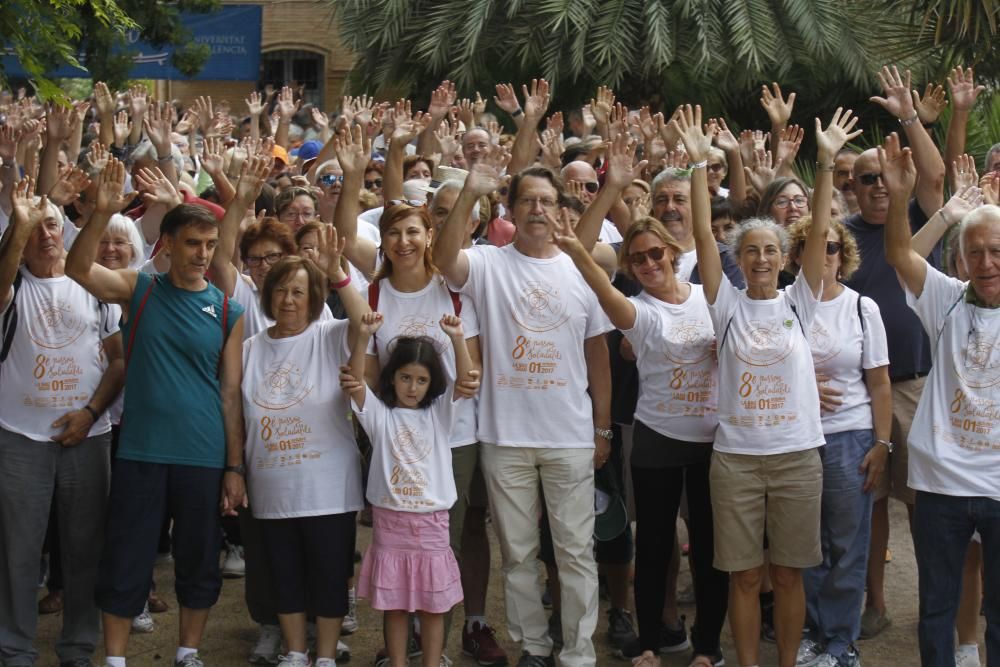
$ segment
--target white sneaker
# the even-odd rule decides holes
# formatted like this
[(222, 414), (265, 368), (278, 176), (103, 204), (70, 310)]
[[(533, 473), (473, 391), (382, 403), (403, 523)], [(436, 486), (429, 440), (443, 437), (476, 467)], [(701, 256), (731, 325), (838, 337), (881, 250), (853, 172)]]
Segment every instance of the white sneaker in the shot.
[(956, 667), (981, 667), (981, 664), (978, 649), (973, 650), (957, 650), (955, 654), (955, 663)]
[(347, 644), (340, 640), (338, 640), (336, 652), (336, 660), (342, 662), (346, 662), (350, 660), (351, 654), (351, 649)]
[(273, 625), (260, 625), (260, 631), (258, 640), (253, 650), (248, 658), (248, 662), (260, 665), (274, 665), (278, 663), (279, 659), (279, 654), (282, 638), (281, 632), (279, 626)]
[(817, 659), (812, 663), (810, 663), (811, 667), (839, 667), (838, 660), (833, 656), (827, 653), (823, 653), (817, 657)]
[(279, 660), (278, 667), (310, 667), (310, 662), (307, 656), (292, 656), (279, 656)]
[(452, 667), (453, 664), (452, 660), (445, 655), (442, 655), (439, 663), (439, 667)]
[(817, 642), (807, 638), (803, 638), (800, 643), (797, 653), (796, 660), (796, 667), (814, 667), (817, 663), (818, 659), (822, 653)]
[(245, 570), (244, 551), (242, 546), (232, 545), (226, 542), (226, 554), (222, 569), (222, 573), (225, 578), (240, 578), (245, 576)]
[(132, 619), (131, 628), (132, 632), (145, 634), (153, 632), (155, 628), (154, 621), (150, 613), (148, 603), (147, 601), (141, 614)]
[(341, 631), (342, 635), (350, 635), (354, 633), (358, 630), (358, 623), (356, 613), (356, 592), (354, 587), (350, 587), (348, 594), (348, 610), (342, 622)]

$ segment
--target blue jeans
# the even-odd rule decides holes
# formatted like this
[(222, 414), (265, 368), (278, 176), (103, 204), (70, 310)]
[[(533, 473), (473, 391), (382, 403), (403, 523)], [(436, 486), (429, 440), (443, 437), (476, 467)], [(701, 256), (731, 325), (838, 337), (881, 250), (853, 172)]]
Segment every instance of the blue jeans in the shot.
[(919, 617), (918, 634), (922, 667), (955, 667), (953, 630), (960, 597), (964, 558), (973, 532), (978, 529), (982, 538), (984, 577), (984, 609), (987, 622), (986, 639), (987, 667), (1000, 667), (1000, 501), (984, 497), (957, 497), (917, 491), (914, 511), (913, 534), (919, 579)]
[(821, 544), (823, 560), (819, 566), (802, 570), (807, 609), (806, 628), (812, 638), (825, 647), (825, 652), (842, 660), (859, 635), (861, 609), (863, 601), (871, 529), (872, 494), (862, 491), (866, 475), (858, 470), (874, 442), (873, 432), (867, 429), (825, 434), (826, 444), (819, 451), (823, 466), (823, 482), (821, 520)]

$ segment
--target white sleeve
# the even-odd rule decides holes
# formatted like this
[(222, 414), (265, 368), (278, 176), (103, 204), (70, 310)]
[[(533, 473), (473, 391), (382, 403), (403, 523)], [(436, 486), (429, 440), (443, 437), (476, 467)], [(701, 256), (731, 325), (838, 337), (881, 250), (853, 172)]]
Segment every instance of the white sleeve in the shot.
[(906, 302), (917, 315), (929, 337), (934, 339), (943, 325), (946, 314), (962, 296), (963, 292), (966, 288), (966, 284), (959, 280), (949, 277), (928, 264), (923, 289), (919, 298), (905, 288)]
[(629, 301), (632, 303), (635, 313), (635, 317), (633, 325), (630, 329), (622, 329), (621, 332), (632, 346), (634, 351), (638, 349), (647, 335), (651, 319), (648, 306), (634, 297), (629, 297)]
[(730, 281), (723, 271), (714, 304), (707, 304), (717, 340), (721, 343), (727, 326), (734, 314), (740, 297), (740, 291)]
[[(373, 446), (378, 446), (379, 443), (374, 442), (375, 438), (374, 431), (379, 424), (384, 424), (388, 419), (388, 409), (366, 384), (365, 387), (365, 405), (363, 410), (359, 410), (352, 393), (351, 398), (351, 406), (360, 424), (373, 441)], [(364, 379), (361, 380), (364, 385)]]
[[(804, 272), (800, 271), (792, 285), (785, 290), (786, 297), (794, 304), (796, 312), (804, 330), (807, 331), (811, 328), (819, 302), (805, 277)], [(819, 292), (822, 293), (822, 287)]]
[(587, 287), (588, 312), (585, 338), (591, 338), (612, 331), (614, 328), (607, 315), (601, 307), (595, 293)]
[(475, 337), (480, 334), (480, 327), (477, 309), (472, 299), (466, 294), (459, 294), (461, 306), (461, 317), (465, 338), (467, 339)]
[[(486, 269), (486, 265), (489, 260), (489, 255), (495, 255), (497, 251), (494, 246), (482, 246), (475, 252), (468, 252), (465, 250), (459, 250), (460, 253), (464, 252), (468, 261), (469, 269), (469, 274), (465, 283), (460, 286), (453, 285), (449, 283), (450, 288), (462, 294), (468, 295), (479, 303), (478, 292), (482, 285)], [(498, 258), (493, 257), (493, 261), (496, 262)]]
[(120, 322), (122, 310), (121, 306), (117, 304), (104, 304), (101, 310), (103, 317), (101, 324), (101, 339), (106, 338), (116, 333), (120, 330)]
[(871, 298), (859, 296), (864, 328), (862, 346), (862, 369), (871, 369), (889, 365), (889, 361), (886, 331), (880, 313), (878, 305)]

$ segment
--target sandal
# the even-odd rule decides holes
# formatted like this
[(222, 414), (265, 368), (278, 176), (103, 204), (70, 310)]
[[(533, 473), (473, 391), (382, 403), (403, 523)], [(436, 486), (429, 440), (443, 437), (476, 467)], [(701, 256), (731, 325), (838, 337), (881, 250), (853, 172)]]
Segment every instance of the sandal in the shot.
[(169, 610), (168, 604), (158, 596), (155, 592), (151, 591), (148, 596), (148, 608), (151, 613), (162, 613)]
[(50, 592), (38, 602), (38, 613), (44, 615), (57, 613), (63, 610), (63, 590), (55, 590)]

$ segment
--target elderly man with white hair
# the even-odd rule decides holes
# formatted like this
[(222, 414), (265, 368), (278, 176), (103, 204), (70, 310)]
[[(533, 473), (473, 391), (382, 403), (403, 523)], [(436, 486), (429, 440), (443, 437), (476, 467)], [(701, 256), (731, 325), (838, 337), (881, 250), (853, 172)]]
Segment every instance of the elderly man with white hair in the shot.
[(64, 590), (63, 628), (55, 650), (62, 666), (88, 665), (98, 637), (100, 616), (93, 598), (101, 550), (110, 472), (109, 455), (111, 426), (106, 410), (120, 390), (123, 382), (122, 343), (115, 314), (66, 275), (62, 212), (43, 197), (39, 201), (31, 196), (32, 182), (26, 178), (13, 191), (13, 216), (0, 251), (0, 312), (3, 324), (0, 374), (4, 388), (0, 395), (0, 662), (10, 666), (33, 665), (39, 656), (33, 645), (37, 628), (37, 568), (52, 502), (56, 502), (61, 543)]
[(974, 530), (982, 536), (984, 575), (984, 611), (987, 619), (986, 646), (990, 666), (1000, 654), (1000, 390), (1000, 207), (983, 205), (966, 214), (958, 231), (961, 256), (970, 278), (966, 283), (939, 272), (911, 247), (910, 228), (907, 221), (907, 203), (917, 175), (909, 149), (900, 149), (898, 137), (893, 133), (879, 151), (882, 178), (890, 198), (885, 234), (886, 256), (904, 285), (908, 305), (915, 311), (931, 341), (933, 364), (913, 420), (909, 440), (909, 486), (916, 491), (913, 532), (919, 575), (920, 616), (918, 633), (922, 667), (954, 666), (953, 630), (960, 597), (964, 557)]

